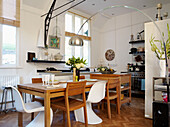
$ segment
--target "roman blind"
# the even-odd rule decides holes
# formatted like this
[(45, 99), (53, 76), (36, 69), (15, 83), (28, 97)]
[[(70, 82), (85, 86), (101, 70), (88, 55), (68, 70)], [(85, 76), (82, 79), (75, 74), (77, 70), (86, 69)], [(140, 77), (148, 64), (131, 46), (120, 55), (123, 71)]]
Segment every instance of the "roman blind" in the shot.
[(0, 22), (1, 24), (5, 24), (14, 26), (19, 27), (20, 25), (20, 0), (0, 0)]

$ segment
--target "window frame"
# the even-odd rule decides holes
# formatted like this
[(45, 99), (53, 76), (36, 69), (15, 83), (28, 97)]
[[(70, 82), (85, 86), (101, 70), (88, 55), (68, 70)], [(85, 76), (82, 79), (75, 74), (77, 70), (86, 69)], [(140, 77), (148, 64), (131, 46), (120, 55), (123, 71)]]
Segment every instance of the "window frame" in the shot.
[[(72, 12), (68, 11), (70, 12), (65, 13), (71, 15), (72, 17), (72, 31), (74, 32), (67, 32), (65, 28), (65, 38), (67, 37), (71, 37), (76, 35), (78, 33), (75, 33), (75, 18), (77, 17), (81, 18), (81, 23), (82, 25), (84, 20), (86, 21), (88, 18), (85, 17), (80, 15), (73, 12)], [(90, 29), (91, 23), (89, 19), (88, 24), (88, 32), (89, 32), (88, 36), (86, 36), (83, 34), (84, 32), (82, 27), (81, 32), (80, 30), (79, 35), (84, 39), (82, 40), (88, 41), (88, 63), (87, 67), (90, 67), (91, 63), (91, 54), (90, 56), (91, 52), (89, 51), (91, 51), (90, 47), (91, 47), (90, 41), (91, 41), (90, 33)], [(82, 50), (80, 52), (80, 56), (82, 56), (83, 58), (84, 54), (84, 49), (82, 46)], [(75, 47), (76, 46), (72, 47), (72, 55), (76, 56), (75, 55)], [(67, 42), (65, 41), (64, 41), (65, 43)]]

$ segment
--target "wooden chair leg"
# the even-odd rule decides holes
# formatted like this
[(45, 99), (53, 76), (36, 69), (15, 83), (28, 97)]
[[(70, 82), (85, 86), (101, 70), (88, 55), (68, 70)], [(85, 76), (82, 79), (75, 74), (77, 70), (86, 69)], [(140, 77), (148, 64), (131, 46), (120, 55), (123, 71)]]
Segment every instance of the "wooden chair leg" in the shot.
[(117, 104), (116, 105), (117, 109), (117, 113), (120, 114), (120, 102), (118, 97), (117, 99)]
[(98, 109), (99, 111), (100, 109), (100, 101), (97, 105)]
[(88, 122), (87, 113), (87, 109), (85, 104), (84, 109), (84, 114), (85, 122), (85, 126), (88, 127)]
[(110, 105), (110, 101), (111, 100), (107, 99), (107, 104), (108, 114), (108, 118), (111, 119), (111, 112)]
[(23, 113), (22, 112), (18, 112), (18, 127), (23, 127)]
[(31, 122), (34, 118), (34, 113), (31, 113)]
[(67, 112), (67, 126), (70, 127), (71, 127), (70, 116), (70, 111), (69, 110), (65, 111)]
[(102, 110), (104, 110), (104, 100), (102, 100)]
[(65, 124), (65, 111), (63, 111), (63, 124)]
[(104, 100), (102, 100), (102, 110), (104, 110)]

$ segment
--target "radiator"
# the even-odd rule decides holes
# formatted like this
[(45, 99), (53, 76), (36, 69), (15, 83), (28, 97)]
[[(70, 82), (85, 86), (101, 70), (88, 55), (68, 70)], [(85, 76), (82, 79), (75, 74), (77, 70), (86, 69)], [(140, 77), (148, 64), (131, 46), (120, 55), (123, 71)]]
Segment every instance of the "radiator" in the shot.
[(6, 86), (18, 86), (16, 85), (20, 83), (20, 79), (19, 76), (15, 75), (8, 75), (4, 76), (0, 76), (0, 87), (2, 88)]
[[(20, 82), (20, 77), (17, 75), (0, 75), (0, 90), (1, 88), (0, 95), (0, 103), (2, 100), (2, 91), (5, 86), (17, 86)], [(8, 92), (7, 101), (11, 101), (11, 94), (9, 92), (11, 91)]]

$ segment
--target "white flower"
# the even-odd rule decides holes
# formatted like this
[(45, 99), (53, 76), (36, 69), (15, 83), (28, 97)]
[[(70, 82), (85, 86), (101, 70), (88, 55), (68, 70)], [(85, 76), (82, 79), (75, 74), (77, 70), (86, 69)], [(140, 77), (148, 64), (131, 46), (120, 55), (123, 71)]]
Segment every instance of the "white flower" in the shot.
[(105, 71), (105, 68), (101, 68), (102, 71)]
[(65, 63), (70, 64), (70, 60), (69, 60)]
[(79, 63), (74, 65), (77, 67), (75, 68), (80, 69), (81, 67), (81, 66)]
[(80, 63), (81, 68), (85, 67), (84, 66), (84, 64), (82, 63)]

